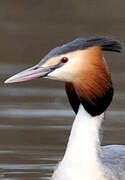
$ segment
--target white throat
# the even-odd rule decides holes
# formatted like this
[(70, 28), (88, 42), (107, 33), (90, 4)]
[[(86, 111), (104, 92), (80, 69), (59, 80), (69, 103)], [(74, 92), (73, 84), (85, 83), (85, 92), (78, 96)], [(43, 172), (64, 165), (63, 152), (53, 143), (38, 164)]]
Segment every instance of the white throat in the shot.
[(104, 113), (98, 116), (93, 117), (87, 113), (82, 105), (80, 105), (79, 110), (74, 121), (69, 139), (66, 151), (63, 159), (60, 163), (58, 167), (53, 176), (54, 180), (58, 179), (59, 180), (77, 180), (75, 179), (81, 180), (85, 179), (86, 180), (101, 180), (103, 179), (101, 162), (100, 159), (100, 155), (101, 151), (100, 146), (100, 140), (99, 133), (103, 119), (104, 115)]

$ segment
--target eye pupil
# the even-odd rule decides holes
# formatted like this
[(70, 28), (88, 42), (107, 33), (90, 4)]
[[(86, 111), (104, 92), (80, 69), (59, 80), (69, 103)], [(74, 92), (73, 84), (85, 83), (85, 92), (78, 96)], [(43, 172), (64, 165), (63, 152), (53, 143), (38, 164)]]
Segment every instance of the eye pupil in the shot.
[(61, 60), (62, 63), (66, 63), (68, 60), (68, 58), (67, 57), (63, 57)]

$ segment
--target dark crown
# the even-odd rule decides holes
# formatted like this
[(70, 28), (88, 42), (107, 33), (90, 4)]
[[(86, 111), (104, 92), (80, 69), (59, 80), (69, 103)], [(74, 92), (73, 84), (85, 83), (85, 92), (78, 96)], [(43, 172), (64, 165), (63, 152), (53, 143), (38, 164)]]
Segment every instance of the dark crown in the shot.
[(92, 37), (90, 38), (78, 38), (61, 46), (59, 46), (51, 50), (43, 59), (40, 63), (40, 64), (45, 62), (48, 59), (52, 57), (67, 53), (77, 50), (81, 50), (94, 46), (98, 46), (103, 47), (101, 48), (105, 51), (111, 51), (120, 52), (122, 51), (122, 47), (120, 42), (107, 37)]

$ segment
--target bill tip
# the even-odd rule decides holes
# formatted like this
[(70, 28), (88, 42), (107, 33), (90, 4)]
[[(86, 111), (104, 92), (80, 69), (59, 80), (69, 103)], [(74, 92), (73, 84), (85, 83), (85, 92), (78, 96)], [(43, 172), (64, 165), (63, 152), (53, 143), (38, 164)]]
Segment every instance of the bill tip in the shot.
[(3, 82), (6, 84), (8, 84), (12, 82), (8, 79), (7, 79)]

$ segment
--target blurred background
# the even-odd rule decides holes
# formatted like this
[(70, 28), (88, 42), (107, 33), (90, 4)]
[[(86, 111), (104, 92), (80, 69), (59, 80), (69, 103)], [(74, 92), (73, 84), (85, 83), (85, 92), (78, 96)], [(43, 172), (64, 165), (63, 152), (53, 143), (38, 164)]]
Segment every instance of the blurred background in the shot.
[[(40, 180), (49, 179), (53, 170), (58, 162), (62, 157), (64, 153), (74, 116), (74, 113), (71, 108), (66, 97), (64, 87), (64, 83), (45, 79), (41, 79), (29, 82), (18, 84), (3, 84), (4, 80), (14, 74), (22, 70), (34, 65), (39, 62), (42, 57), (51, 49), (66, 42), (70, 41), (78, 37), (101, 36), (108, 36), (119, 40), (124, 43), (125, 41), (125, 1), (119, 0), (102, 1), (98, 0), (65, 0), (61, 1), (57, 0), (1, 0), (0, 3), (0, 179), (4, 180)], [(110, 68), (115, 89), (115, 94), (113, 102), (108, 109), (106, 113), (105, 128), (103, 144), (125, 144), (125, 72), (125, 53), (120, 54), (116, 53), (106, 52), (105, 55)]]

